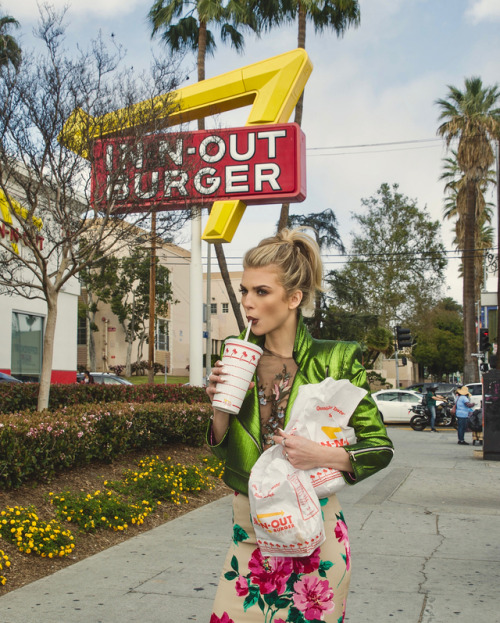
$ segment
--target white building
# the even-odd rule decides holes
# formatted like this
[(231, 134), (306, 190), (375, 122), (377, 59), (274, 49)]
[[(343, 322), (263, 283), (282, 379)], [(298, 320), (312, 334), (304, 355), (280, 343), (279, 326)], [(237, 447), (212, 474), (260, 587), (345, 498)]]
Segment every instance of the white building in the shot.
[[(0, 370), (23, 380), (38, 381), (40, 376), (43, 350), (43, 340), (47, 314), (47, 304), (39, 298), (25, 298), (15, 293), (8, 285), (0, 289), (0, 326), (4, 327), (0, 344)], [(77, 279), (71, 279), (58, 298), (58, 316), (55, 334), (52, 375), (51, 382), (76, 382), (77, 343), (77, 310), (80, 288)], [(0, 190), (0, 250), (7, 259), (14, 250), (19, 254), (27, 254), (31, 252), (21, 236), (16, 214), (11, 211), (4, 193)], [(22, 205), (22, 197), (13, 189), (10, 197)], [(43, 249), (43, 224), (37, 244)], [(28, 283), (32, 278), (30, 271), (26, 269), (26, 279)]]

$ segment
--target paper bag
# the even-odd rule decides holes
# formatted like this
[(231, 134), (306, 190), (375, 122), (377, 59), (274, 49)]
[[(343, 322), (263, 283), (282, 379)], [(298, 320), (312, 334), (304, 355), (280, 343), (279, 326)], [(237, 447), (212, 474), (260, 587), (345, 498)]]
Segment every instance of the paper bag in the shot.
[(284, 459), (281, 446), (273, 446), (263, 453), (252, 469), (249, 482), (249, 497), (252, 521), (254, 526), (258, 545), (263, 555), (284, 557), (285, 556), (300, 557), (309, 555), (324, 542), (325, 536), (320, 504), (310, 480), (303, 471), (294, 469), (289, 462)]
[[(334, 447), (346, 446), (356, 441), (354, 429), (348, 425), (350, 417), (367, 391), (354, 385), (346, 379), (338, 380), (328, 378), (318, 384), (305, 385), (300, 388), (292, 409), (289, 422), (285, 429), (286, 433), (299, 435), (315, 441), (323, 445)], [(331, 495), (341, 489), (346, 484), (340, 471), (325, 467), (304, 472), (312, 484), (317, 495), (320, 499)]]

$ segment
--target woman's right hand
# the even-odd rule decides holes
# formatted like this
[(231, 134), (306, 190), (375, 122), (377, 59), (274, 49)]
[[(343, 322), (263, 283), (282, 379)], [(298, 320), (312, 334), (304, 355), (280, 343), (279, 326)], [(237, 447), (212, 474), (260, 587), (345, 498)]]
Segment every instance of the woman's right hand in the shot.
[(223, 369), (222, 363), (219, 359), (215, 364), (208, 378), (208, 384), (206, 388), (206, 392), (209, 397), (211, 403), (217, 390), (216, 389), (217, 383), (223, 383), (224, 381), (222, 377)]

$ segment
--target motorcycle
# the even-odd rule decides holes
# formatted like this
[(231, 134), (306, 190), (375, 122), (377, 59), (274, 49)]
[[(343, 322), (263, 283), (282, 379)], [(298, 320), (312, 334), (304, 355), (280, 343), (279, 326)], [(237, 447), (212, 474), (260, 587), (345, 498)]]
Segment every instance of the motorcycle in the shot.
[[(457, 428), (456, 417), (452, 410), (455, 404), (453, 398), (449, 398), (436, 406), (436, 416), (435, 425), (447, 427), (453, 426)], [(423, 404), (418, 404), (409, 408), (414, 414), (410, 420), (410, 425), (413, 430), (420, 431), (424, 430), (428, 426), (430, 426), (431, 418), (429, 409)]]

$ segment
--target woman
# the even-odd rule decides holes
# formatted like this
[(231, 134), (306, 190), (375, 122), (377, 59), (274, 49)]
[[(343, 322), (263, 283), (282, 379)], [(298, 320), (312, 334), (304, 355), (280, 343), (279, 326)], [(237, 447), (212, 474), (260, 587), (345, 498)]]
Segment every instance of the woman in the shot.
[(468, 387), (464, 386), (457, 390), (456, 411), (457, 424), (458, 442), (459, 445), (469, 445), (464, 438), (467, 427), (469, 414), (474, 410), (471, 406)]
[[(275, 444), (282, 444), (284, 456), (294, 468), (307, 470), (318, 467), (330, 467), (340, 470), (348, 483), (353, 484), (385, 467), (392, 459), (393, 449), (373, 399), (367, 395), (360, 403), (350, 421), (356, 433), (357, 443), (346, 448), (322, 446), (314, 441), (281, 432), (289, 420), (291, 408), (301, 385), (320, 382), (328, 376), (338, 379), (346, 378), (356, 385), (368, 389), (366, 373), (360, 362), (361, 354), (358, 343), (314, 340), (304, 325), (301, 311), (311, 307), (322, 282), (322, 266), (318, 246), (312, 238), (300, 230), (282, 230), (278, 235), (264, 240), (245, 254), (241, 285), (242, 303), (248, 321), (252, 321), (250, 340), (264, 348), (255, 376), (238, 415), (233, 416), (215, 409), (207, 438), (216, 456), (225, 461), (224, 481), (236, 492), (233, 501), (233, 541), (225, 562), (213, 608), (211, 623), (282, 623), (290, 621), (324, 621), (337, 623), (343, 619), (350, 576), (350, 548), (343, 513), (335, 495), (321, 501), (327, 539), (310, 557), (262, 557), (251, 525), (248, 497), (248, 480), (251, 469), (263, 451)], [(216, 383), (224, 381), (221, 362), (217, 362), (209, 378), (208, 395), (213, 400)]]

